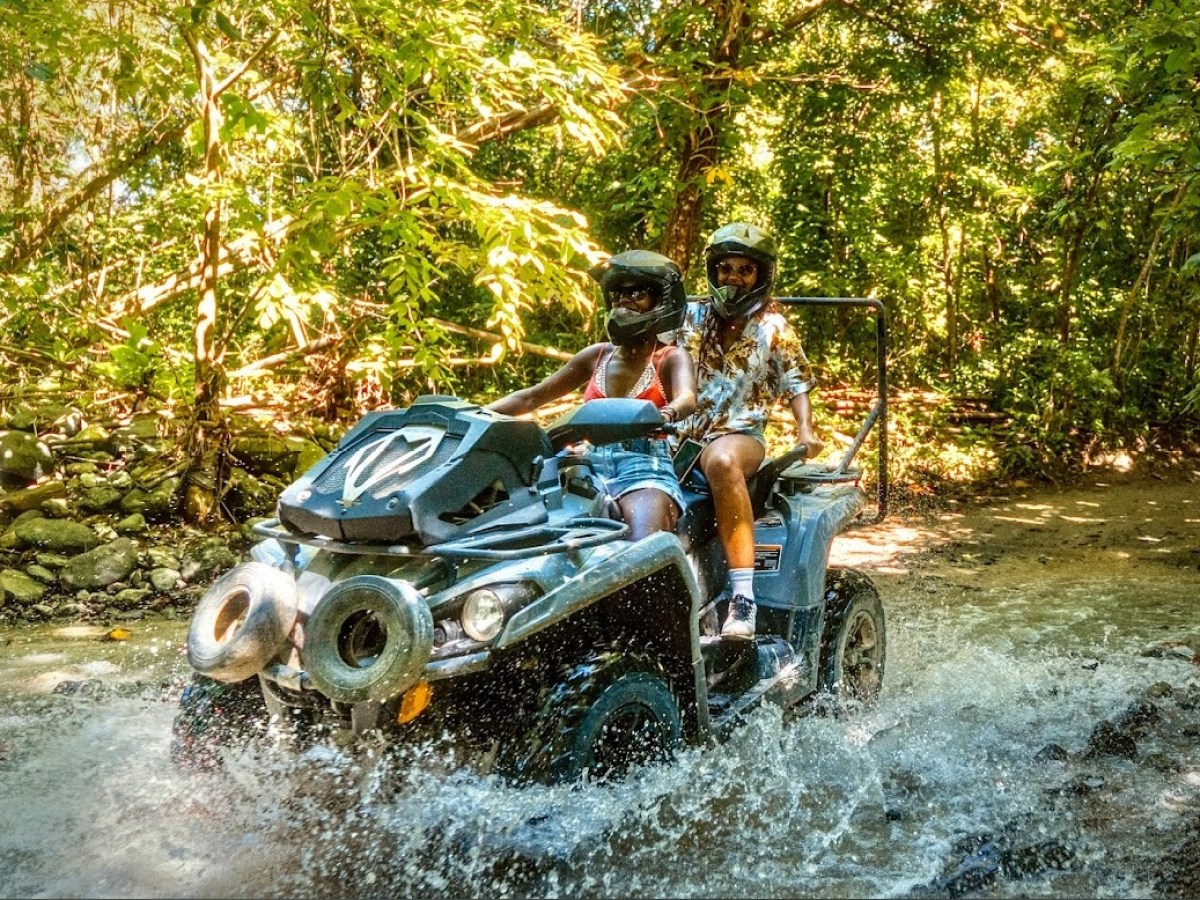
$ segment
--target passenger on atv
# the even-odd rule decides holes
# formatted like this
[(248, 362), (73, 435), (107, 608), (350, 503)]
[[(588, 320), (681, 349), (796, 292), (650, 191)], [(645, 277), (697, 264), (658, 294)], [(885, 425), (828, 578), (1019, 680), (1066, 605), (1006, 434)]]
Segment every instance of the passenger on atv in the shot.
[[(657, 335), (679, 329), (687, 302), (680, 268), (665, 256), (645, 250), (632, 250), (615, 255), (589, 271), (601, 288), (607, 312), (606, 329), (610, 342), (596, 343), (579, 352), (560, 369), (536, 385), (514, 392), (490, 404), (488, 409), (510, 415), (524, 414), (585, 385), (584, 401), (614, 397), (626, 397), (652, 401), (668, 424), (688, 416), (695, 407), (695, 375), (691, 360), (681, 348), (662, 343)], [(629, 529), (628, 539), (634, 542), (658, 531), (673, 531), (684, 503), (665, 436), (650, 437), (597, 447), (590, 452), (592, 460)]]
[(813, 385), (811, 370), (798, 339), (769, 297), (776, 270), (776, 249), (773, 237), (752, 224), (734, 223), (715, 230), (704, 247), (710, 302), (688, 306), (679, 342), (689, 353), (697, 367), (699, 392), (695, 413), (678, 426), (676, 441), (697, 440), (703, 447), (698, 464), (713, 494), (719, 539), (725, 551), (730, 577), (730, 600), (722, 637), (749, 641), (755, 634), (756, 611), (753, 586), (755, 545), (752, 506), (747, 484), (766, 456), (765, 428), (776, 400), (787, 401), (797, 422), (797, 448), (806, 447), (806, 456), (815, 456), (825, 443), (814, 433), (808, 393)]

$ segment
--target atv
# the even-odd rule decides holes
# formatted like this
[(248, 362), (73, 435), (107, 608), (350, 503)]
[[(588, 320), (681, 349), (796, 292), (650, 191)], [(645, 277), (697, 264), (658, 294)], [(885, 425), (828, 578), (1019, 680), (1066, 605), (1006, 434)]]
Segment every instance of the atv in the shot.
[[(882, 685), (886, 648), (885, 616), (878, 592), (863, 572), (828, 566), (831, 542), (846, 527), (883, 518), (887, 500), (886, 318), (880, 301), (843, 298), (781, 298), (783, 304), (863, 307), (875, 313), (879, 396), (851, 446), (837, 464), (808, 463), (803, 446), (765, 463), (749, 483), (755, 513), (757, 636), (751, 641), (721, 640), (715, 625), (724, 611), (727, 568), (715, 528), (711, 497), (696, 470), (684, 476), (685, 504), (676, 530), (629, 543), (585, 448), (643, 437), (667, 428), (653, 403), (619, 399), (589, 401), (547, 428), (446, 396), (421, 396), (409, 408), (369, 413), (332, 451), (280, 495), (276, 518), (260, 524), (250, 559), (217, 579), (200, 602), (190, 623), (186, 654), (197, 675), (184, 693), (174, 727), (172, 755), (181, 765), (220, 765), (221, 747), (273, 722), (290, 722), (303, 734), (380, 735), (394, 743), (449, 734), (482, 765), (518, 782), (618, 778), (634, 767), (722, 735), (756, 705), (770, 700), (788, 707), (820, 697), (836, 709), (874, 702)], [(854, 459), (873, 429), (878, 429), (877, 509), (871, 518)]]

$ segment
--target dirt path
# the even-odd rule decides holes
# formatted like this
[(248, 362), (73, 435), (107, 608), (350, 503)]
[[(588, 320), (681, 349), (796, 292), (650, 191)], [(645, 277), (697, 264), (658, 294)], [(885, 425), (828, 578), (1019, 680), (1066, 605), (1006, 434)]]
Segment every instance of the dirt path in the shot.
[(894, 514), (879, 527), (846, 534), (836, 544), (833, 562), (870, 569), (884, 582), (914, 575), (948, 578), (995, 587), (1030, 581), (1032, 569), (1060, 579), (1106, 572), (1113, 577), (1159, 574), (1194, 580), (1200, 589), (1200, 469), (1179, 468), (1167, 475), (1143, 475), (1111, 471), (1091, 473), (1079, 484), (1061, 488), (1022, 485), (1005, 494), (981, 497), (973, 503), (952, 501), (937, 513)]

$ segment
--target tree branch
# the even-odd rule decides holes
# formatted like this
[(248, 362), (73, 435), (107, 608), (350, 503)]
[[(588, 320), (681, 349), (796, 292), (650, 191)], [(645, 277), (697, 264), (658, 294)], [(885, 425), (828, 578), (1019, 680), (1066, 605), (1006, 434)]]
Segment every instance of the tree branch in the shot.
[(73, 213), (98, 195), (133, 166), (155, 156), (167, 145), (183, 136), (188, 126), (187, 121), (173, 125), (157, 135), (147, 134), (134, 150), (104, 171), (96, 175), (47, 214), (40, 228), (28, 239), (14, 246), (3, 264), (3, 269), (12, 272), (32, 258), (61, 228)]

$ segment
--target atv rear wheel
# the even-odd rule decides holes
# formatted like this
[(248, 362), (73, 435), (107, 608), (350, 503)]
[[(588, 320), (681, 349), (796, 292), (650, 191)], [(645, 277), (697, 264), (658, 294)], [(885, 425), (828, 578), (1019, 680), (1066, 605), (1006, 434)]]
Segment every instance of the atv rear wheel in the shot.
[(886, 625), (883, 607), (877, 590), (866, 575), (854, 569), (831, 569), (827, 577), (825, 624), (822, 637), (819, 687), (821, 692), (831, 697), (839, 711), (873, 705), (877, 701), (882, 685), (886, 655)]
[(620, 780), (636, 767), (666, 760), (681, 741), (681, 718), (679, 708), (661, 663), (650, 654), (607, 650), (594, 652), (579, 663), (564, 670), (560, 679), (544, 693), (542, 702), (525, 732), (502, 750), (501, 770), (515, 780), (566, 783), (586, 777), (592, 780)]
[(175, 765), (188, 771), (215, 771), (222, 767), (221, 749), (249, 739), (264, 732), (269, 718), (258, 677), (254, 677), (238, 683), (225, 683), (197, 674), (183, 692), (178, 712), (173, 723), (169, 757)]

